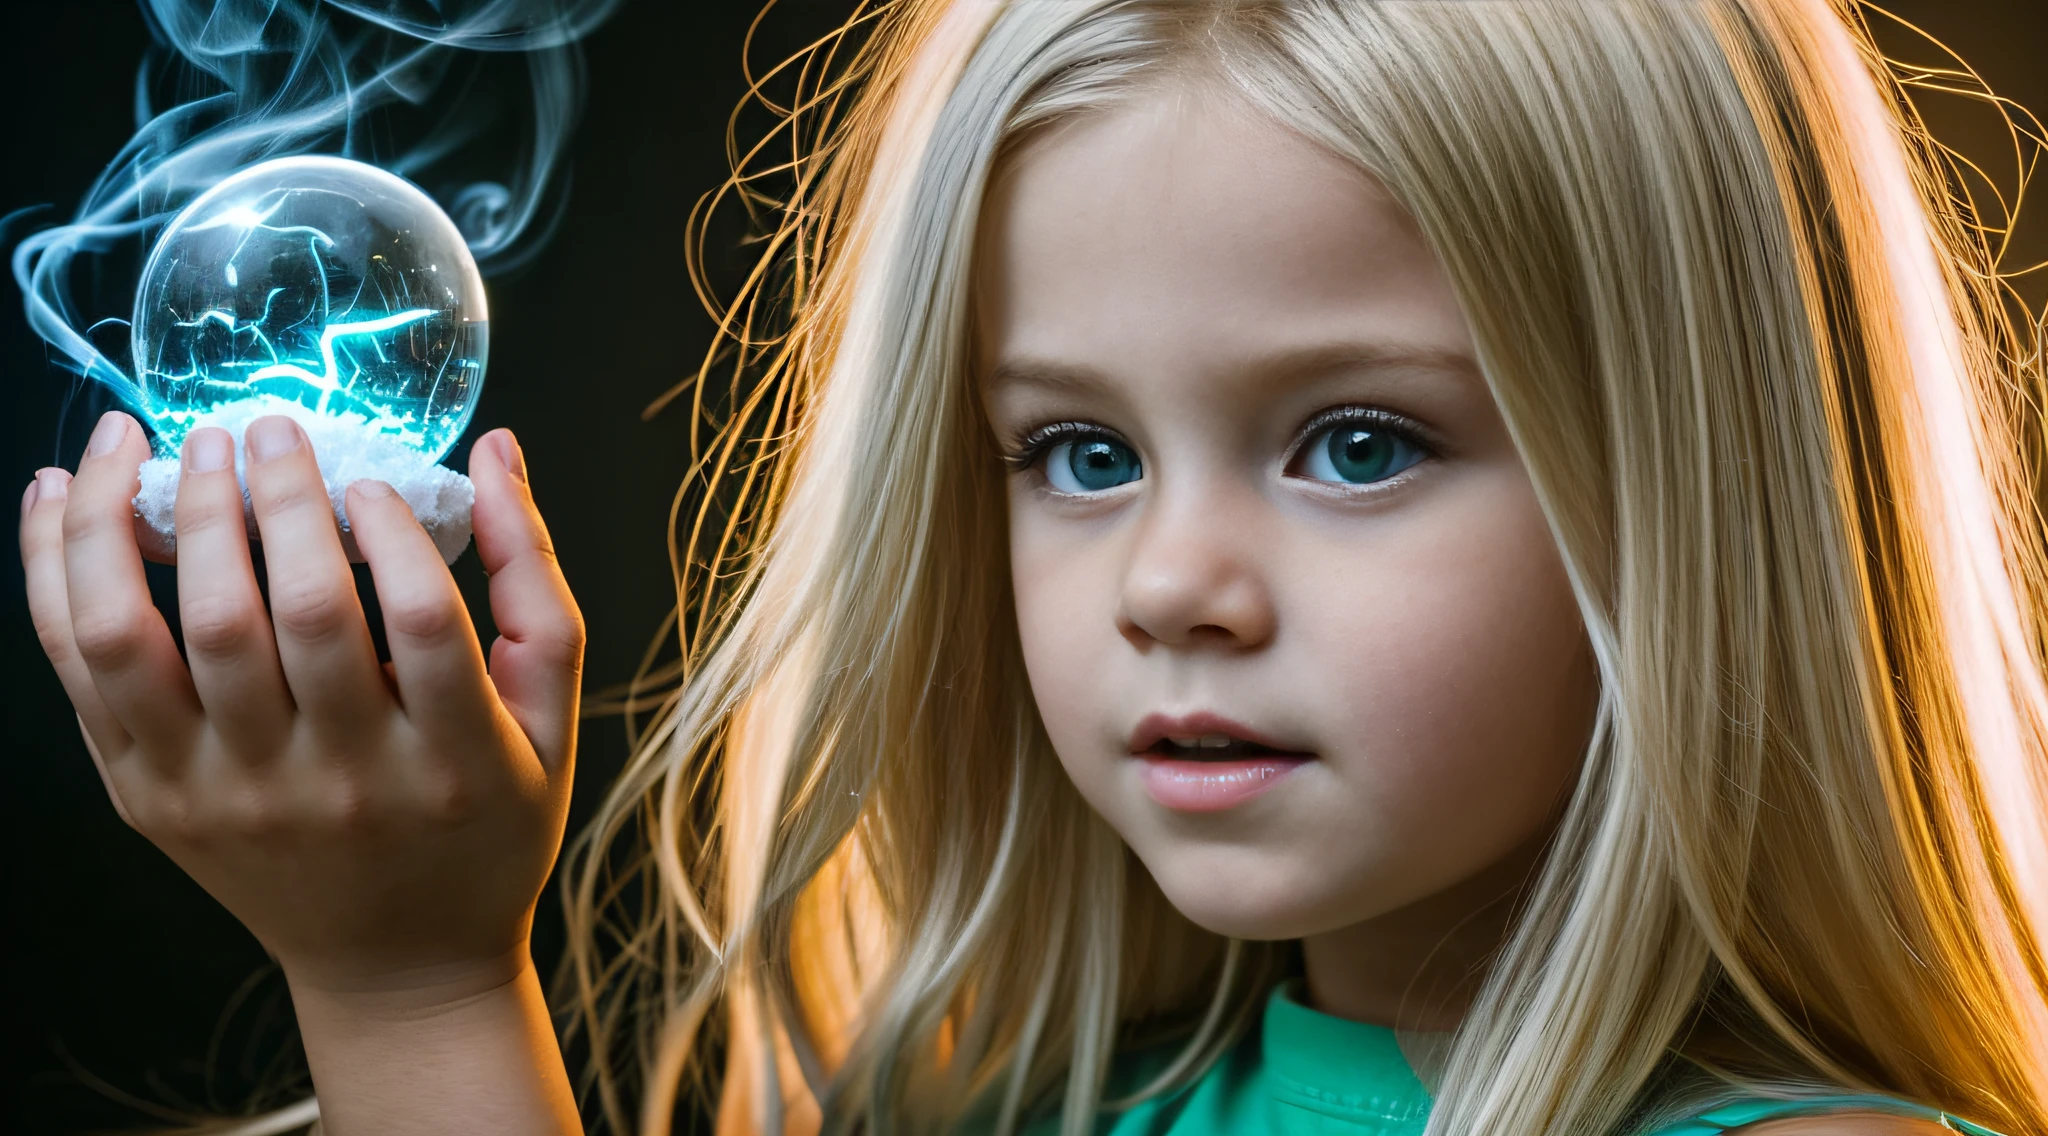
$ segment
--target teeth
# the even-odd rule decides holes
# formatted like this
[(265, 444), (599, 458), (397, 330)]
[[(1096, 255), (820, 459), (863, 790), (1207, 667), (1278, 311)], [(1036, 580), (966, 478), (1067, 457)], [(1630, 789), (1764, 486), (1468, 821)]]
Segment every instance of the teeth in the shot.
[(1236, 742), (1231, 736), (1220, 734), (1183, 737), (1172, 737), (1167, 740), (1176, 747), (1186, 749), (1221, 749), (1230, 747)]

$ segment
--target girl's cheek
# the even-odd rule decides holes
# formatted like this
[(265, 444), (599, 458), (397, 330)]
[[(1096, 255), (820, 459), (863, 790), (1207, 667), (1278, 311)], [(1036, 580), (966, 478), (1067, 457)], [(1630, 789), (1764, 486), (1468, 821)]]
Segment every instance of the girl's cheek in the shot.
[(1115, 587), (1109, 577), (1108, 553), (1099, 542), (1082, 539), (1058, 524), (1027, 516), (1012, 525), (1013, 591), (1027, 672), (1040, 717), (1055, 747), (1079, 783), (1089, 776), (1074, 758), (1101, 746), (1106, 711), (1103, 672), (1118, 644), (1115, 632)]
[(1355, 550), (1348, 581), (1320, 572), (1321, 618), (1299, 626), (1316, 661), (1303, 675), (1325, 674), (1317, 699), (1331, 718), (1333, 772), (1357, 794), (1361, 804), (1390, 824), (1413, 829), (1419, 846), (1443, 842), (1442, 854), (1456, 862), (1525, 840), (1567, 790), (1583, 757), (1597, 699), (1597, 679), (1573, 595), (1543, 517), (1518, 470), (1473, 478), (1441, 496), (1380, 551)]
[[(1273, 640), (1230, 664), (1227, 676), (1201, 673), (1212, 662), (1155, 645), (1142, 652), (1118, 632), (1119, 546), (1054, 519), (1021, 516), (1012, 526), (1013, 585), (1028, 676), (1048, 736), (1078, 791), (1150, 864), (1176, 904), (1244, 932), (1305, 930), (1361, 920), (1474, 875), (1536, 834), (1574, 779), (1590, 729), (1598, 689), (1578, 612), (1551, 537), (1518, 465), (1472, 472), (1411, 510), (1347, 524), (1299, 524), (1271, 545), (1260, 568), (1280, 610)], [(1274, 792), (1258, 838), (1205, 848), (1147, 798), (1124, 753), (1121, 731), (1154, 706), (1133, 704), (1189, 682), (1194, 690), (1231, 701), (1219, 710), (1286, 722), (1314, 740), (1322, 757), (1313, 792)], [(1264, 896), (1253, 911), (1216, 908), (1222, 894)]]
[(1109, 526), (1076, 525), (1071, 518), (1033, 514), (1029, 502), (1013, 502), (1011, 534), (1013, 590), (1027, 675), (1041, 722), (1066, 775), (1087, 804), (1135, 846), (1139, 839), (1134, 827), (1151, 802), (1144, 800), (1126, 751), (1129, 730), (1141, 714), (1156, 707), (1128, 705), (1142, 685), (1140, 669), (1163, 661), (1142, 656), (1117, 628), (1126, 547)]

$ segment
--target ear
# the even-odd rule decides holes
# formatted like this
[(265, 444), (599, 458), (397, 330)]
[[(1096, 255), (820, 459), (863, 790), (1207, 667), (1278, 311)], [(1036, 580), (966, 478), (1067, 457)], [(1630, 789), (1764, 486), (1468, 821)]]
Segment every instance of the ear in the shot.
[(1843, 1111), (1819, 1115), (1762, 1121), (1727, 1130), (1724, 1136), (1953, 1136), (1953, 1131), (1937, 1121), (1874, 1111)]

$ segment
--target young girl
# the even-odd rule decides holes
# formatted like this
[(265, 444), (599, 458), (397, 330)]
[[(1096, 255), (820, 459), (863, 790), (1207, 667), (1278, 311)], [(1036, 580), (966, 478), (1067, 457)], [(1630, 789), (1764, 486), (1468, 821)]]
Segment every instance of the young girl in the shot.
[[(1810, 0), (900, 0), (849, 63), (823, 44), (795, 126), (820, 119), (765, 273), (728, 318), (744, 367), (703, 460), (716, 488), (682, 546), (683, 680), (569, 863), (571, 1032), (591, 1050), (596, 1106), (615, 1131), (667, 1132), (685, 1089), (716, 1092), (720, 1131), (1556, 1134), (2048, 1132), (2047, 574), (2039, 512), (2041, 369), (2003, 305), (1994, 259), (1849, 7)], [(302, 437), (282, 418), (250, 431), (247, 475), (273, 577), (267, 618), (249, 570), (226, 435), (192, 433), (178, 503), (186, 668), (142, 588), (127, 504), (145, 440), (112, 415), (73, 480), (45, 470), (23, 510), (32, 606), (119, 807), (264, 939), (291, 982), (328, 1132), (576, 1131), (577, 1112), (525, 947), (533, 902), (556, 852), (572, 759), (580, 628), (505, 434), (478, 443), (476, 534), (501, 632), (487, 671), (445, 569), (389, 491), (360, 482), (348, 505), (385, 609), (393, 663), (380, 675)], [(790, 282), (794, 319), (774, 338), (753, 328), (772, 279)]]

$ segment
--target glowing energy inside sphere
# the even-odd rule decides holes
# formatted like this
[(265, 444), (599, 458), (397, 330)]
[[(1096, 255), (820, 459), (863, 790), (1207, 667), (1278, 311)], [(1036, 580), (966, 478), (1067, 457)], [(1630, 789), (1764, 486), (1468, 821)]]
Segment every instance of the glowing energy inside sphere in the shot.
[(229, 178), (193, 200), (163, 232), (143, 271), (132, 326), (134, 359), (146, 411), (162, 445), (175, 452), (193, 425), (276, 412), (336, 418), (437, 461), (454, 445), (472, 416), (487, 365), (488, 317), (482, 282), (466, 243), (448, 216), (423, 191), (396, 175), (360, 162), (331, 156), (299, 156), (266, 161)]

